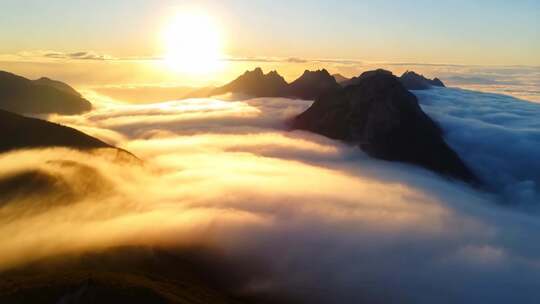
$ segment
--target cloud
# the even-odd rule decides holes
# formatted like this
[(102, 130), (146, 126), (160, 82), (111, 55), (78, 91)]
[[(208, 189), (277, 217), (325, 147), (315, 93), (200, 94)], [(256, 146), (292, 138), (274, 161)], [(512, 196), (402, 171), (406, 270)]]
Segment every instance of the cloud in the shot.
[(305, 63), (308, 61), (305, 59), (295, 57), (291, 57), (287, 59), (287, 62), (294, 63)]
[[(540, 227), (539, 216), (516, 211), (498, 204), (504, 195), (495, 187), (492, 192), (479, 191), (450, 181), (415, 166), (371, 159), (356, 148), (309, 133), (287, 130), (284, 121), (308, 107), (309, 101), (264, 98), (243, 101), (224, 101), (209, 99), (177, 101), (151, 105), (99, 105), (96, 110), (81, 116), (51, 116), (51, 120), (77, 126), (97, 136), (106, 136), (144, 160), (144, 165), (113, 162), (113, 155), (106, 150), (90, 154), (62, 149), (19, 151), (0, 155), (0, 185), (24, 173), (33, 172), (47, 181), (36, 199), (27, 188), (11, 194), (0, 208), (0, 269), (59, 254), (94, 251), (120, 245), (201, 246), (219, 252), (241, 275), (234, 290), (244, 295), (283, 295), (307, 303), (349, 303), (370, 302), (435, 303), (508, 302), (535, 303), (539, 296), (537, 283), (540, 279), (540, 248), (536, 234)], [(534, 149), (529, 155), (523, 150), (539, 148), (536, 135), (540, 127), (536, 122), (538, 106), (500, 96), (449, 89), (445, 91), (426, 91), (420, 97), (423, 106), (446, 130), (448, 140), (480, 174), (495, 186), (503, 182), (518, 188), (514, 193), (538, 195), (538, 190), (525, 182), (538, 177)], [(497, 116), (503, 109), (508, 110), (510, 117)], [(466, 100), (476, 105), (472, 110)], [(518, 169), (520, 162), (528, 164)]]
[(52, 50), (30, 50), (28, 51), (21, 51), (14, 54), (2, 54), (1, 57), (11, 61), (15, 60), (31, 60), (50, 59), (61, 60), (59, 59), (68, 60), (84, 60), (107, 61), (144, 61), (161, 60), (162, 58), (158, 56), (140, 56), (118, 57), (107, 54), (89, 50), (71, 52), (67, 52)]
[[(58, 52), (43, 52), (42, 56), (46, 58), (60, 59), (83, 60), (115, 60), (115, 58), (109, 55), (104, 54), (100, 54), (92, 51), (84, 51), (68, 53)], [(41, 54), (36, 54), (39, 55)]]
[(453, 84), (460, 85), (464, 84), (485, 85), (518, 85), (521, 83), (518, 81), (504, 81), (496, 80), (491, 78), (479, 76), (449, 76), (445, 79)]
[(540, 154), (540, 124), (536, 118), (540, 115), (540, 105), (533, 103), (519, 100), (509, 96), (456, 89), (434, 89), (423, 91), (415, 91), (424, 110), (442, 126), (446, 133), (446, 139), (471, 168), (482, 177), (491, 191), (497, 191), (503, 195), (505, 203), (513, 205), (521, 205), (525, 208), (538, 210), (540, 199), (540, 165), (535, 156)]
[(231, 61), (246, 62), (274, 63), (294, 63), (303, 64), (307, 63), (311, 64), (330, 63), (334, 64), (353, 65), (362, 65), (362, 61), (354, 59), (327, 58), (312, 58), (290, 57), (228, 57), (223, 60)]
[(283, 60), (282, 58), (274, 57), (225, 57), (222, 59), (226, 61), (237, 62), (254, 62), (267, 63), (282, 62)]

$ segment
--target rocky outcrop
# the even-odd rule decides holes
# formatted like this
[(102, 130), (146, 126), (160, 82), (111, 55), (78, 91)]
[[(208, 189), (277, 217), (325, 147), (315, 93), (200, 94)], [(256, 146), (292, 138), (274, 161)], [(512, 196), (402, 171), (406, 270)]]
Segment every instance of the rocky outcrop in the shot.
[(332, 138), (356, 144), (364, 151), (374, 157), (391, 161), (398, 161), (416, 164), (446, 176), (468, 182), (476, 182), (476, 178), (459, 157), (444, 141), (441, 129), (421, 110), (416, 97), (405, 88), (398, 78), (388, 71), (378, 70), (365, 73), (355, 79), (355, 83), (342, 89), (326, 93), (316, 100), (310, 108), (295, 118), (293, 122), (293, 128), (310, 131)]
[(330, 75), (327, 70), (323, 69), (324, 70), (310, 71), (306, 70), (301, 76), (289, 85), (288, 90), (286, 95), (295, 98), (309, 100), (315, 99), (322, 94), (329, 91), (337, 89), (340, 87), (333, 76)]
[(441, 80), (437, 78), (429, 79), (423, 76), (412, 71), (406, 71), (400, 78), (401, 83), (409, 90), (423, 90), (431, 88), (433, 86), (442, 87), (446, 87)]
[(33, 81), (11, 73), (0, 71), (0, 109), (22, 114), (36, 114), (47, 113), (70, 114), (79, 114), (91, 110), (92, 106), (90, 102), (83, 98), (69, 86), (63, 83), (44, 78)]

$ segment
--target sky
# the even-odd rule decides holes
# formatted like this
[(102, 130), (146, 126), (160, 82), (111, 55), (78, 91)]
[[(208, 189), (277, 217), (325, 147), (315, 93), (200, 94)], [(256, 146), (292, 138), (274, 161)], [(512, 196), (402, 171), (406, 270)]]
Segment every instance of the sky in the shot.
[(324, 69), (350, 78), (370, 69), (384, 68), (398, 74), (411, 70), (442, 79), (447, 85), (508, 94), (533, 101), (540, 101), (540, 2), (524, 0), (510, 1), (436, 1), (414, 0), (405, 1), (299, 0), (283, 1), (253, 0), (192, 1), (100, 0), (89, 1), (1, 0), (0, 37), (0, 69), (33, 79), (45, 76), (69, 83), (86, 96), (98, 92), (121, 102), (152, 102), (179, 98), (197, 87), (224, 85), (247, 70), (261, 67), (265, 72), (276, 70), (288, 81), (293, 81), (306, 70)]
[(426, 1), (422, 0), (400, 1), (353, 1), (297, 0), (282, 2), (261, 0), (249, 1), (232, 0), (218, 1), (150, 1), (138, 0), (88, 1), (2, 0), (2, 17), (0, 21), (1, 53), (8, 53), (40, 49), (70, 52), (91, 50), (116, 56), (158, 56), (160, 51), (157, 35), (171, 12), (189, 7), (203, 10), (217, 20), (225, 35), (225, 52), (232, 57), (261, 56), (324, 58), (341, 58), (409, 62), (438, 63), (525, 65), (540, 65), (540, 2), (527, 0), (509, 1)]

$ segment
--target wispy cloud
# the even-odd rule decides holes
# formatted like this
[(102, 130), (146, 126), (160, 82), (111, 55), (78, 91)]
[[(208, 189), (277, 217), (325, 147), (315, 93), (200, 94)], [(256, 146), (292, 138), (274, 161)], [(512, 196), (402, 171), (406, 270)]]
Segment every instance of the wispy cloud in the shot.
[(87, 60), (111, 60), (116, 59), (112, 57), (112, 56), (104, 54), (99, 54), (95, 52), (89, 51), (80, 51), (82, 52), (67, 53), (63, 53), (55, 52), (47, 53), (43, 55), (44, 57), (60, 59), (66, 59)]

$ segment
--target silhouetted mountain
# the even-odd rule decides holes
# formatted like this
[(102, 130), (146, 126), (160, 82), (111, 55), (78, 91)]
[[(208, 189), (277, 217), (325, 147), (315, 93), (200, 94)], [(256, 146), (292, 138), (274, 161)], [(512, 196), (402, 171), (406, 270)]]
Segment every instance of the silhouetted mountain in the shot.
[(445, 86), (441, 80), (437, 78), (432, 79), (432, 80), (425, 77), (412, 71), (406, 71), (400, 78), (400, 80), (405, 87), (410, 90), (423, 90), (428, 89), (432, 86), (445, 87)]
[(0, 109), (0, 152), (3, 152), (16, 149), (60, 146), (80, 149), (103, 148), (114, 148), (114, 147), (72, 128), (53, 123), (43, 120), (26, 117), (6, 111)]
[(288, 93), (287, 95), (291, 97), (308, 100), (315, 99), (323, 93), (333, 90), (337, 89), (340, 87), (333, 76), (330, 75), (326, 69), (322, 69), (324, 70), (310, 71), (306, 70), (303, 75), (290, 84), (289, 83)]
[(88, 101), (80, 97), (80, 95), (67, 85), (63, 83), (44, 78), (33, 81), (11, 73), (0, 71), (0, 109), (22, 114), (27, 113), (48, 113), (71, 114), (76, 114), (91, 110), (92, 106)]
[(272, 71), (265, 75), (260, 67), (252, 71), (247, 71), (242, 75), (233, 81), (226, 85), (213, 89), (204, 88), (187, 94), (182, 98), (188, 98), (207, 97), (229, 93), (240, 93), (256, 97), (286, 97), (311, 100), (323, 93), (340, 87), (336, 80), (326, 70), (310, 71), (305, 71), (301, 77), (289, 84), (276, 71)]
[(46, 77), (42, 77), (36, 80), (33, 80), (33, 83), (37, 85), (41, 85), (48, 86), (56, 88), (61, 91), (71, 94), (75, 96), (81, 97), (81, 94), (78, 92), (73, 88), (67, 84), (63, 82), (55, 80)]
[[(445, 86), (440, 79), (436, 78), (432, 80), (427, 78), (412, 71), (406, 71), (398, 80), (409, 90), (423, 90), (428, 89), (432, 86), (446, 87)], [(385, 74), (392, 75), (391, 71), (387, 71), (382, 69), (376, 69), (378, 70), (369, 71), (362, 73), (359, 77), (354, 77), (346, 81), (339, 83), (343, 86), (355, 85), (363, 78), (367, 77), (373, 74)]]
[(459, 157), (444, 141), (441, 129), (421, 110), (416, 97), (405, 88), (398, 78), (388, 71), (378, 70), (364, 73), (356, 79), (356, 83), (339, 90), (330, 92), (318, 98), (310, 108), (295, 118), (293, 122), (293, 127), (314, 132), (332, 138), (354, 143), (371, 156), (385, 160), (406, 162), (419, 165), (444, 175), (470, 182), (476, 182), (476, 178)]
[(353, 77), (348, 80), (341, 83), (342, 86), (344, 87), (358, 84), (361, 80), (374, 75), (384, 74), (389, 75), (393, 75), (392, 72), (382, 69), (377, 69), (375, 70), (363, 72), (360, 76)]
[(336, 81), (336, 82), (340, 84), (349, 80), (350, 79), (346, 77), (338, 73), (339, 74), (334, 74), (332, 75)]
[(288, 85), (284, 78), (274, 71), (264, 74), (261, 68), (257, 68), (252, 71), (247, 71), (242, 75), (227, 85), (217, 88), (212, 91), (210, 95), (218, 95), (226, 93), (241, 93), (258, 97), (283, 97), (287, 89)]

